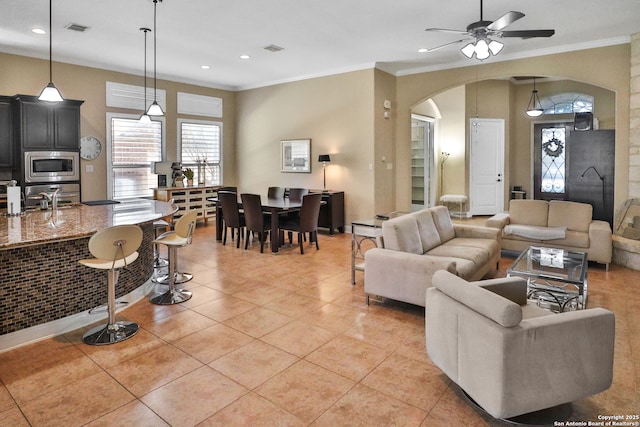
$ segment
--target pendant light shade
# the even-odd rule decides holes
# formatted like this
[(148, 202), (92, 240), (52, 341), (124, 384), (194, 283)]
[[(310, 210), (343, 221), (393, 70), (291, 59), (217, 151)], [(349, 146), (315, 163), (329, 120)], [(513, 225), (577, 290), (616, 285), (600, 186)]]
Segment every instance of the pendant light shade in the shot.
[(157, 101), (157, 79), (156, 75), (157, 67), (157, 2), (163, 0), (153, 0), (154, 6), (154, 30), (153, 28), (154, 36), (154, 100), (147, 110), (146, 114), (150, 116), (162, 116), (165, 114)]
[(64, 100), (60, 93), (53, 83), (52, 78), (52, 0), (50, 0), (49, 3), (49, 68), (49, 72), (50, 80), (47, 86), (43, 90), (40, 95), (38, 99), (42, 101), (55, 102), (60, 102)]
[(527, 108), (526, 113), (529, 117), (538, 117), (542, 115), (544, 111), (541, 105), (540, 101), (538, 97), (538, 92), (535, 87), (535, 82), (536, 78), (533, 76), (533, 89), (529, 103)]
[[(148, 29), (150, 28), (143, 27), (139, 30), (144, 32), (144, 107), (146, 110), (147, 102), (147, 44), (147, 33), (152, 30)], [(151, 119), (149, 115), (145, 112), (140, 116), (139, 121), (142, 123), (150, 123)]]

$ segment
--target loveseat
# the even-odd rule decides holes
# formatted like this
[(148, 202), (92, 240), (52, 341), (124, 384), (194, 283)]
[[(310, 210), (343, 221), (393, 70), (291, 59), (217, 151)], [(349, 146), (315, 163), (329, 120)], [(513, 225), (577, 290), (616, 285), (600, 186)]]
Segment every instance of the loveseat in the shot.
[(470, 283), (445, 271), (437, 271), (433, 277), (434, 286), (427, 291), (425, 317), (426, 349), (431, 361), (488, 413), (497, 418), (509, 418), (553, 407), (602, 392), (610, 387), (613, 376), (615, 329), (615, 315), (602, 307), (556, 314), (538, 307), (534, 302), (527, 302), (527, 281), (516, 277), (488, 280)]
[(500, 255), (500, 230), (480, 226), (453, 224), (447, 209), (444, 205), (425, 209), (388, 220), (382, 223), (382, 247), (370, 249), (365, 252), (365, 276), (364, 289), (369, 303), (369, 294), (418, 305), (424, 306), (426, 291), (432, 285), (431, 277), (438, 270), (446, 270), (468, 280), (478, 280), (496, 271)]
[(606, 221), (592, 220), (592, 208), (590, 204), (576, 202), (555, 200), (549, 201), (524, 199), (510, 200), (509, 212), (497, 214), (487, 220), (486, 225), (502, 230), (502, 250), (522, 252), (530, 246), (539, 246), (565, 249), (586, 252), (588, 260), (605, 264), (607, 269), (612, 257), (612, 233), (610, 225)]

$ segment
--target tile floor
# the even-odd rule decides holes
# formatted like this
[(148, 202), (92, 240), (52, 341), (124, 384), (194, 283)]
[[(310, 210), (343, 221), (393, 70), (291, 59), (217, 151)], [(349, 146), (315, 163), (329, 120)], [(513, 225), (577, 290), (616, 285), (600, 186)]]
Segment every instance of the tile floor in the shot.
[[(247, 251), (215, 242), (214, 225), (200, 225), (192, 245), (179, 251), (181, 267), (195, 275), (186, 287), (193, 291), (193, 299), (176, 306), (154, 306), (145, 299), (119, 313), (119, 317), (138, 322), (142, 326), (137, 336), (116, 345), (95, 348), (81, 343), (83, 329), (0, 354), (0, 426), (306, 426), (480, 426), (501, 424), (470, 407), (457, 388), (429, 361), (424, 348), (424, 312), (420, 308), (394, 303), (374, 302), (368, 308), (364, 301), (362, 272), (353, 288), (350, 283), (350, 235), (320, 236), (321, 251), (310, 249), (302, 256), (296, 247), (284, 248), (279, 255), (261, 254), (256, 243)], [(608, 391), (574, 403), (573, 421), (597, 421), (598, 415), (632, 415), (640, 413), (640, 314), (640, 273), (613, 265), (608, 273), (602, 266), (590, 266), (589, 305), (607, 307), (616, 313), (615, 381)], [(498, 275), (504, 275), (512, 259), (503, 257)]]

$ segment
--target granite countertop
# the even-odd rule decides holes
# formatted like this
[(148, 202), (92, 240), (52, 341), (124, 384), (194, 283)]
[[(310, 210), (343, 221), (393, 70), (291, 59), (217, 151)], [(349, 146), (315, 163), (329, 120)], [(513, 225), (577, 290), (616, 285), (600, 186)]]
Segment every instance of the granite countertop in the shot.
[(74, 239), (89, 236), (100, 230), (117, 225), (141, 224), (154, 221), (173, 214), (178, 210), (166, 202), (143, 199), (136, 199), (116, 204), (92, 206), (81, 205), (66, 206), (55, 211), (49, 210), (35, 210), (29, 211), (19, 216), (0, 215), (0, 249), (7, 249), (34, 244), (40, 244), (53, 241)]

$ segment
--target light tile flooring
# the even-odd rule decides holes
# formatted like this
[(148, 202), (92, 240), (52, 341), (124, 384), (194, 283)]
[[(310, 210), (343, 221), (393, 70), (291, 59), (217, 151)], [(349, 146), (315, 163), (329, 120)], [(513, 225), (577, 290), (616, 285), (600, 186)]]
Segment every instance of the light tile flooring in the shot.
[[(0, 354), (0, 426), (272, 426), (439, 426), (502, 425), (470, 407), (459, 391), (426, 357), (424, 338), (424, 311), (419, 308), (395, 303), (374, 302), (366, 307), (361, 272), (355, 287), (350, 284), (350, 235), (320, 236), (320, 252), (311, 247), (301, 256), (296, 246), (283, 249), (279, 255), (261, 254), (256, 243), (247, 251), (215, 242), (214, 225), (199, 226), (192, 245), (179, 251), (181, 267), (195, 275), (187, 287), (194, 295), (190, 301), (174, 306), (154, 306), (145, 299), (119, 313), (119, 317), (138, 322), (142, 327), (136, 336), (119, 344), (102, 347), (85, 346), (81, 341), (82, 330)], [(615, 266), (607, 273), (601, 265), (589, 267), (589, 307), (607, 307), (616, 313), (615, 381), (608, 391), (574, 403), (573, 421), (597, 421), (599, 415), (631, 415), (640, 413), (640, 281), (638, 272)], [(512, 259), (502, 258), (499, 274), (503, 276)]]

